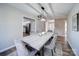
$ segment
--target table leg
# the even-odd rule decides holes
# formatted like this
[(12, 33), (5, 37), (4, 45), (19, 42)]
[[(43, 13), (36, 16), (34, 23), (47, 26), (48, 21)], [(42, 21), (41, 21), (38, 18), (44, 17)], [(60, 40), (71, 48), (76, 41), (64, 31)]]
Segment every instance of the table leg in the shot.
[(40, 56), (44, 56), (44, 47), (39, 51), (40, 55)]

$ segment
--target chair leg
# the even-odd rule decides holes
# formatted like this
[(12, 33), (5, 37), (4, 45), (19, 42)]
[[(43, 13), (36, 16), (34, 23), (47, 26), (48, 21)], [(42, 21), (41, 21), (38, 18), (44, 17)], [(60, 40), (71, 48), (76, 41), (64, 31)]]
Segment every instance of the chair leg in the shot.
[(44, 46), (40, 51), (40, 56), (44, 56)]
[(55, 55), (56, 51), (56, 47), (54, 47), (53, 51), (53, 55)]
[(52, 55), (53, 57), (53, 50), (51, 48)]
[(55, 51), (56, 47), (54, 47), (54, 52), (57, 52)]

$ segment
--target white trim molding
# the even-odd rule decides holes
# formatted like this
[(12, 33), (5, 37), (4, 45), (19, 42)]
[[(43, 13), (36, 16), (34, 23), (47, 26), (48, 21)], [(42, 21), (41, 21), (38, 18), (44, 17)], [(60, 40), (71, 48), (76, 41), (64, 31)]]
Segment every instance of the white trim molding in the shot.
[(0, 54), (1, 53), (10, 49), (16, 46), (14, 45), (11, 46), (2, 50), (0, 50)]
[(74, 49), (71, 44), (67, 39), (67, 41), (69, 44), (71, 48), (75, 55), (76, 56), (78, 56), (78, 54), (77, 54), (75, 49)]

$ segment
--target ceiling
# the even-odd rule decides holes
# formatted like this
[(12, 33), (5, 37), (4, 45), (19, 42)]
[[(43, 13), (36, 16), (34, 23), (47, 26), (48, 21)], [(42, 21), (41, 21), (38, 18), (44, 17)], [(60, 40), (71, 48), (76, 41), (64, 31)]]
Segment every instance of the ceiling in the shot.
[[(11, 5), (19, 9), (20, 10), (21, 10), (26, 13), (29, 17), (33, 18), (37, 17), (37, 16), (42, 14), (48, 19), (56, 19), (67, 18), (68, 15), (71, 10), (75, 4), (73, 3), (22, 3), (16, 4), (18, 3), (13, 3), (8, 5)], [(44, 12), (41, 8), (41, 6), (44, 7), (44, 11), (45, 10)]]

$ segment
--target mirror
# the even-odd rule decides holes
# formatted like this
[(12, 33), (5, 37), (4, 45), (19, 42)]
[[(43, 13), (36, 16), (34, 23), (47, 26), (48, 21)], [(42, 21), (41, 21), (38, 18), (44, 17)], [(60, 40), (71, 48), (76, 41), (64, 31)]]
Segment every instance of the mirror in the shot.
[(72, 31), (79, 31), (79, 13), (75, 14), (72, 18)]

